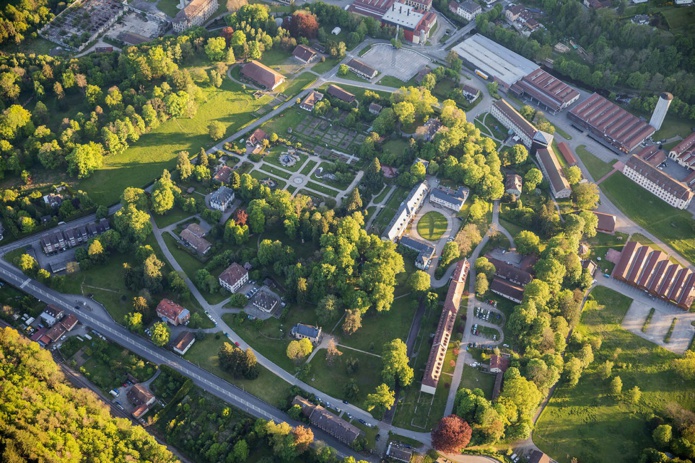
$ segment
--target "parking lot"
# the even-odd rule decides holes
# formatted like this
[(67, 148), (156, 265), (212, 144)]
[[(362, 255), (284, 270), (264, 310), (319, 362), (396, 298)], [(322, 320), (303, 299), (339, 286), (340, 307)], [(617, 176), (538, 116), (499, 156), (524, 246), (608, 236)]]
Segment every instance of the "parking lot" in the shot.
[(376, 44), (359, 59), (376, 69), (381, 73), (395, 77), (406, 82), (415, 76), (419, 70), (430, 63), (430, 59), (414, 51), (405, 49), (396, 49), (392, 46), (388, 44)]

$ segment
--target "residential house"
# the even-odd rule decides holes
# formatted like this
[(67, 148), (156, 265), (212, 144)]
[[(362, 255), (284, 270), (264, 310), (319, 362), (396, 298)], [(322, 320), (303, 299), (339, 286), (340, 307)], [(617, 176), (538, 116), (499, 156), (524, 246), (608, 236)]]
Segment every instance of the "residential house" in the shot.
[(190, 348), (194, 343), (196, 339), (195, 335), (190, 331), (184, 331), (173, 341), (173, 345), (172, 347), (173, 351), (183, 356)]
[(48, 327), (52, 327), (59, 321), (63, 318), (64, 314), (63, 310), (57, 307), (49, 304), (39, 316), (42, 323)]
[(346, 91), (340, 87), (330, 84), (327, 90), (328, 95), (346, 103), (351, 104), (356, 103), (356, 98), (353, 94)]
[(532, 450), (528, 457), (528, 462), (531, 463), (551, 463), (552, 460), (547, 455), (542, 452), (538, 450), (534, 449), (535, 450)]
[(300, 108), (307, 111), (312, 112), (317, 102), (321, 101), (324, 95), (317, 91), (311, 91), (300, 104)]
[(155, 403), (156, 399), (154, 395), (142, 384), (136, 384), (127, 392), (126, 396), (128, 399), (135, 407), (132, 413), (133, 417), (137, 419), (141, 418), (149, 409), (151, 405)]
[(516, 197), (520, 196), (522, 192), (522, 177), (515, 173), (507, 174), (505, 178), (505, 192)]
[(383, 107), (380, 105), (376, 103), (372, 102), (369, 106), (368, 109), (369, 113), (373, 115), (378, 115), (382, 111)]
[(213, 175), (213, 180), (219, 183), (228, 184), (231, 178), (233, 171), (230, 167), (226, 165), (221, 165), (216, 171), (214, 177)]
[(292, 54), (294, 58), (301, 62), (306, 64), (310, 63), (318, 57), (318, 52), (312, 48), (304, 45), (300, 44), (294, 50)]
[(432, 190), (429, 197), (430, 202), (452, 210), (456, 212), (459, 212), (465, 203), (469, 193), (468, 189), (464, 187), (460, 187), (456, 190), (451, 190), (447, 191), (440, 188)]
[(346, 63), (347, 66), (352, 72), (365, 79), (370, 80), (377, 76), (378, 71), (365, 63), (358, 59), (354, 58)]
[(350, 445), (361, 435), (360, 429), (340, 418), (323, 407), (312, 403), (300, 396), (295, 396), (292, 402), (293, 405), (297, 405), (301, 407), (303, 415), (306, 416), (313, 425), (321, 429), (345, 444)]
[(505, 373), (510, 366), (511, 360), (509, 356), (503, 355), (497, 355), (493, 354), (490, 358), (490, 372), (497, 373)]
[(38, 341), (43, 347), (45, 347), (51, 344), (59, 341), (64, 335), (67, 331), (65, 327), (61, 323), (57, 323), (49, 328), (45, 333)]
[(257, 61), (253, 60), (243, 66), (241, 70), (241, 75), (259, 86), (269, 90), (273, 90), (280, 85), (285, 82), (286, 78), (281, 74), (277, 72)]
[(425, 141), (431, 141), (434, 136), (442, 129), (443, 125), (438, 118), (430, 118), (424, 125), (417, 127), (414, 137), (418, 139), (422, 139)]
[(238, 263), (234, 262), (219, 275), (219, 282), (222, 287), (232, 293), (235, 293), (249, 281), (249, 273), (245, 268)]
[(500, 296), (517, 303), (521, 303), (523, 299), (523, 287), (519, 286), (501, 278), (494, 277), (490, 285), (490, 291)]
[(262, 289), (258, 294), (254, 297), (252, 302), (255, 307), (265, 312), (270, 313), (278, 305), (279, 301), (276, 296), (268, 291)]
[(263, 145), (264, 140), (269, 138), (265, 131), (259, 128), (254, 131), (248, 138), (246, 142), (246, 146), (258, 147)]
[(230, 188), (223, 185), (219, 187), (219, 189), (211, 195), (210, 200), (210, 206), (212, 209), (219, 210), (225, 212), (235, 197), (234, 191)]
[(616, 216), (611, 214), (594, 211), (594, 213), (598, 219), (596, 230), (600, 232), (610, 234), (614, 234), (616, 225)]
[(182, 306), (166, 298), (160, 301), (156, 308), (156, 315), (160, 318), (175, 326), (188, 323), (190, 316), (190, 312)]
[(464, 96), (465, 97), (471, 101), (473, 101), (478, 98), (480, 94), (480, 90), (474, 87), (470, 86), (466, 84), (462, 84), (462, 92)]
[(211, 249), (212, 245), (210, 242), (203, 238), (204, 232), (201, 234), (202, 228), (197, 224), (191, 224), (183, 230), (180, 234), (182, 241), (195, 250), (198, 254), (204, 255)]
[(70, 331), (78, 324), (78, 320), (76, 316), (72, 314), (69, 314), (63, 318), (60, 322), (60, 323), (68, 333)]
[(299, 339), (308, 338), (312, 343), (317, 344), (320, 342), (322, 332), (322, 328), (317, 326), (303, 324), (298, 322), (291, 330), (291, 334), (294, 338)]
[(476, 16), (482, 13), (482, 9), (479, 4), (470, 0), (465, 1), (460, 3), (454, 0), (449, 3), (449, 8), (451, 12), (463, 18), (468, 21), (472, 21)]
[(418, 253), (415, 260), (415, 266), (419, 269), (424, 270), (428, 269), (436, 250), (434, 246), (426, 242), (414, 239), (407, 236), (405, 236), (400, 239), (399, 244)]
[(412, 457), (413, 451), (410, 449), (402, 447), (393, 441), (390, 441), (386, 452), (386, 456), (393, 460), (398, 461), (405, 463), (409, 463)]

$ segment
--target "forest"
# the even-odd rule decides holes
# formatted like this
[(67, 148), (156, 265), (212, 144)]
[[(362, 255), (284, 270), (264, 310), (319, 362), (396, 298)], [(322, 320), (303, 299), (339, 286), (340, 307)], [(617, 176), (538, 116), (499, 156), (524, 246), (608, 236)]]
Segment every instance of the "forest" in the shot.
[(129, 420), (111, 417), (109, 409), (93, 392), (85, 389), (76, 389), (67, 384), (63, 374), (48, 352), (10, 328), (4, 328), (0, 333), (0, 388), (3, 392), (3, 399), (0, 403), (0, 459), (5, 462), (16, 463), (25, 461), (102, 462), (147, 461), (155, 463), (173, 462), (177, 460), (165, 447), (159, 444), (142, 427), (133, 425)]

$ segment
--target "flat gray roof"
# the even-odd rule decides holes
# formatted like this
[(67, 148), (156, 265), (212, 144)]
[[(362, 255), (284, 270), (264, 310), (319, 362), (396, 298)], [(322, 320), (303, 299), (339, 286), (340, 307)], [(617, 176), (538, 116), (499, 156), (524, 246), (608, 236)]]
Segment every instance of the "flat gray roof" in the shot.
[(406, 5), (402, 3), (394, 3), (383, 16), (381, 20), (413, 29), (414, 29), (422, 18), (422, 14), (416, 12), (414, 7)]
[(510, 86), (525, 76), (539, 68), (539, 66), (531, 61), (493, 41), (479, 34), (476, 34), (452, 48), (460, 57), (488, 75), (496, 78)]

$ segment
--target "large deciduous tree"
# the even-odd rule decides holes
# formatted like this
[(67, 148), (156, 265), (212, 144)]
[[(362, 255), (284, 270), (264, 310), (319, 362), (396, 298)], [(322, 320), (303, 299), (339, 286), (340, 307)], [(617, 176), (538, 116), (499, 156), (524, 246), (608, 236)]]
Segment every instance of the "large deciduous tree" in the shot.
[(408, 365), (409, 359), (407, 353), (407, 346), (401, 339), (397, 338), (384, 345), (382, 356), (383, 367), (382, 372), (382, 378), (387, 385), (395, 388), (396, 382), (402, 386), (407, 386), (412, 383), (414, 375), (414, 370)]
[(472, 430), (466, 421), (456, 415), (452, 414), (441, 419), (436, 428), (432, 432), (432, 445), (436, 450), (447, 453), (459, 453), (469, 444), (472, 434)]

